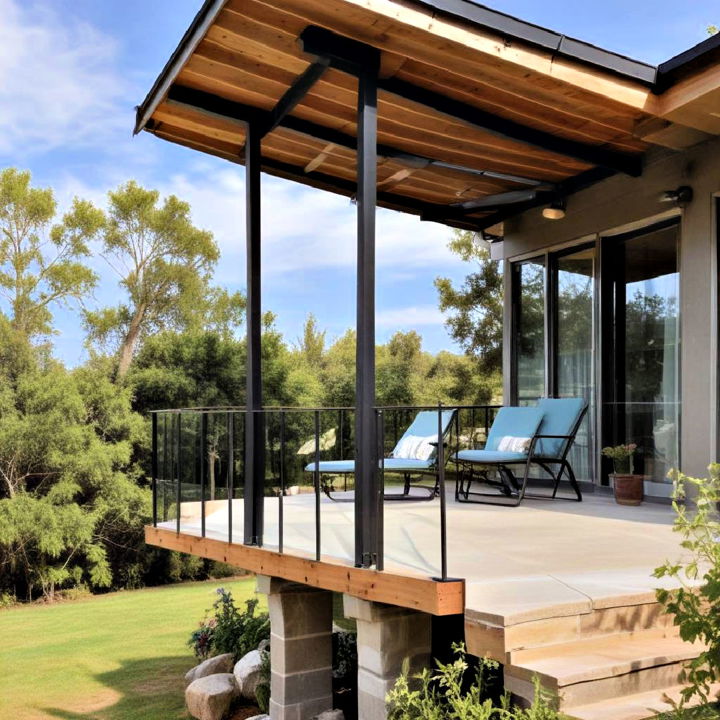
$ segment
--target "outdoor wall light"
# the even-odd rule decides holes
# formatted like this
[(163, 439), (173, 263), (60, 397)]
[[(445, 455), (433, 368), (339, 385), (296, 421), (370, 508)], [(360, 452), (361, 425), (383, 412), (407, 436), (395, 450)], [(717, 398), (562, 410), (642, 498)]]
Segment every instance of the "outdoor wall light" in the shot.
[(693, 191), (691, 187), (687, 186), (681, 186), (674, 190), (664, 191), (661, 195), (660, 202), (666, 202), (675, 204), (682, 207), (692, 201), (693, 197)]
[(564, 199), (554, 201), (548, 206), (543, 209), (542, 212), (543, 217), (550, 220), (559, 220), (565, 217), (566, 203)]

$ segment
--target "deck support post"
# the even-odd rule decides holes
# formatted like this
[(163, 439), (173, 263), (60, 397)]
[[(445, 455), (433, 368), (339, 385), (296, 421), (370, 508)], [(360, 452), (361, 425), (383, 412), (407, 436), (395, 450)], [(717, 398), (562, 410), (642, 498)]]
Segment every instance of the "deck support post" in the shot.
[(261, 148), (262, 130), (253, 123), (247, 123), (245, 157), (246, 181), (246, 200), (247, 324), (245, 452), (244, 505), (244, 544), (262, 546), (263, 539), (264, 499), (264, 439), (262, 409), (261, 337), (262, 329), (261, 286)]
[(377, 467), (377, 445), (375, 405), (375, 225), (377, 190), (377, 73), (375, 68), (358, 73), (357, 144), (357, 323), (356, 378), (355, 457), (355, 564), (360, 567), (367, 567), (377, 562), (378, 542), (378, 495), (380, 491)]
[(333, 707), (332, 680), (332, 592), (271, 577), (259, 575), (257, 579), (257, 591), (267, 594), (271, 626), (271, 691), (269, 712), (271, 720), (308, 720)]
[(408, 658), (410, 675), (431, 666), (432, 615), (400, 607), (363, 600), (346, 594), (343, 598), (344, 615), (357, 621), (358, 672), (358, 717), (364, 720), (387, 720), (386, 695), (393, 687), (402, 670), (403, 661)]

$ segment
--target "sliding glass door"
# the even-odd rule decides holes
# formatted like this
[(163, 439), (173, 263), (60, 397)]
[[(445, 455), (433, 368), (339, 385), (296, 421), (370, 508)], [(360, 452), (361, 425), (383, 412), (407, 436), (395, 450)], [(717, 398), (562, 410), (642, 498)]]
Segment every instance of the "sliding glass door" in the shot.
[(591, 246), (563, 254), (551, 256), (551, 280), (555, 301), (553, 364), (554, 372), (551, 394), (556, 397), (582, 397), (589, 403), (589, 408), (570, 453), (569, 459), (578, 478), (588, 480), (593, 479), (595, 470), (593, 433), (595, 375), (594, 346), (595, 247)]
[(541, 397), (584, 397), (591, 406), (571, 452), (570, 460), (579, 479), (592, 480), (594, 476), (594, 434), (592, 430), (595, 377), (594, 354), (595, 320), (594, 302), (595, 274), (595, 246), (584, 246), (515, 263), (512, 270), (514, 339), (513, 348), (513, 401), (520, 405), (533, 405)]
[(545, 367), (545, 319), (546, 289), (545, 258), (538, 258), (513, 264), (514, 372), (515, 403), (521, 405), (535, 404), (537, 400), (545, 395), (546, 378)]
[(634, 471), (645, 476), (647, 494), (666, 494), (668, 471), (679, 466), (679, 431), (681, 402), (679, 376), (679, 276), (678, 256), (679, 226), (676, 220), (638, 232), (606, 240), (607, 251), (604, 255), (605, 281), (609, 298), (605, 322), (605, 336), (612, 351), (607, 363), (606, 386), (607, 417), (605, 434), (607, 443), (636, 443), (638, 447)]

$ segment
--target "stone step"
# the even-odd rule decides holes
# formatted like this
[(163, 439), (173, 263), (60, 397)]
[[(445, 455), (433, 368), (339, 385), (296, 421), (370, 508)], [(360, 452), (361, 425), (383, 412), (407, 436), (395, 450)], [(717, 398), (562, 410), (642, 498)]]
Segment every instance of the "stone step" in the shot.
[(657, 602), (646, 602), (641, 604), (576, 611), (566, 615), (533, 619), (522, 622), (513, 622), (513, 618), (497, 618), (489, 619), (466, 615), (465, 632), (468, 652), (480, 656), (488, 656), (504, 664), (511, 662), (515, 652), (536, 648), (544, 648), (561, 643), (569, 643), (586, 639), (621, 634), (625, 635), (657, 629), (672, 633), (676, 632), (672, 625), (672, 619)]
[(595, 638), (559, 645), (534, 652), (534, 656), (525, 658), (505, 667), (505, 682), (508, 690), (529, 702), (534, 694), (533, 679), (536, 675), (544, 687), (561, 698), (561, 707), (565, 709), (613, 698), (671, 687), (677, 685), (683, 662), (695, 656), (702, 650), (701, 646), (684, 642), (676, 636), (663, 637), (655, 633), (645, 633), (629, 638), (621, 635)]
[[(567, 711), (566, 716), (572, 720), (647, 720), (654, 719), (657, 713), (670, 711), (672, 706), (670, 701), (677, 702), (680, 698), (683, 686), (677, 685), (666, 689), (659, 689), (616, 698), (611, 698), (585, 705), (577, 706)], [(720, 691), (720, 683), (712, 686), (710, 697), (717, 698)], [(691, 707), (700, 704), (696, 698), (687, 705)]]

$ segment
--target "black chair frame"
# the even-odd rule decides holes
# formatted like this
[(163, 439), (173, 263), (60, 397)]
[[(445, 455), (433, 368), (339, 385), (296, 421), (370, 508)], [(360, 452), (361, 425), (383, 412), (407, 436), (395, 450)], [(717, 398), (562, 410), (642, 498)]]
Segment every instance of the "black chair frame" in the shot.
[[(546, 500), (561, 499), (582, 501), (582, 493), (574, 472), (567, 459), (568, 455), (588, 408), (586, 404), (568, 435), (535, 434), (531, 440), (530, 447), (526, 459), (512, 462), (484, 463), (475, 463), (455, 460), (457, 467), (455, 497), (457, 502), (517, 507), (525, 498)], [(530, 478), (531, 465), (537, 465), (550, 476), (553, 486), (552, 494), (527, 494), (527, 488)], [(558, 457), (533, 455), (538, 440), (564, 440), (562, 452)], [(570, 484), (576, 495), (574, 498), (557, 497), (560, 482), (565, 472)], [(500, 493), (478, 492), (470, 489), (473, 482), (479, 482), (499, 488)], [(523, 465), (522, 481), (520, 482), (510, 466)], [(493, 480), (488, 475), (488, 470), (491, 466), (497, 470), (500, 480)], [(476, 500), (470, 498), (493, 498), (494, 502), (488, 499)], [(560, 466), (555, 472), (550, 466)]]

